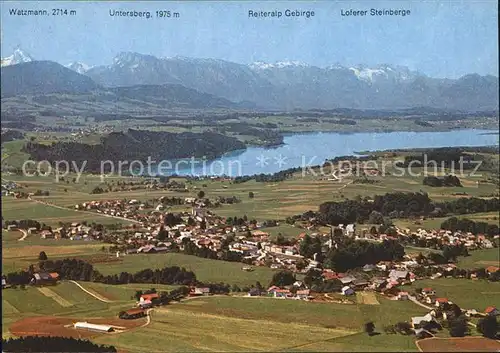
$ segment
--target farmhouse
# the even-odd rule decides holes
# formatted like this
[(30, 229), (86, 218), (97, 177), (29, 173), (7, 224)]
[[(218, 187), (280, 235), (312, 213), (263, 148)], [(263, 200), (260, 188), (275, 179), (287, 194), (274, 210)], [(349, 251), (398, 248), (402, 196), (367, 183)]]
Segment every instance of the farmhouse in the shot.
[(254, 287), (250, 289), (248, 293), (248, 296), (259, 296), (261, 295), (261, 291), (258, 288)]
[(140, 298), (140, 301), (150, 300), (151, 301), (157, 298), (159, 298), (159, 294), (157, 293), (152, 293), (148, 294), (142, 294)]
[(490, 275), (500, 270), (500, 268), (495, 266), (489, 266), (485, 269), (487, 274)]
[(349, 296), (349, 295), (353, 295), (355, 293), (353, 289), (352, 288), (348, 286), (344, 286), (341, 290), (342, 295)]
[(189, 295), (192, 296), (198, 296), (205, 295), (205, 296), (210, 294), (210, 288), (206, 287), (192, 287), (191, 286)]
[(400, 300), (408, 300), (409, 293), (404, 291), (402, 291), (398, 293), (397, 299)]
[(436, 298), (435, 301), (435, 305), (436, 307), (440, 307), (449, 302), (447, 298)]
[(489, 315), (490, 316), (496, 316), (500, 315), (500, 311), (496, 308), (492, 306), (485, 308), (485, 314)]
[(86, 322), (78, 322), (74, 324), (74, 328), (77, 329), (81, 329), (90, 331), (101, 332), (113, 332), (114, 330), (112, 326), (107, 325), (93, 324)]
[(421, 327), (427, 325), (425, 324), (435, 322), (435, 318), (429, 313), (424, 316), (420, 317), (412, 317), (411, 320), (412, 327), (415, 329), (421, 328)]
[(301, 299), (305, 300), (309, 298), (310, 294), (310, 290), (309, 289), (305, 289), (303, 290), (298, 290), (296, 293), (296, 297), (297, 299)]
[(55, 272), (54, 273), (38, 272), (39, 273), (34, 273), (30, 283), (36, 285), (51, 285), (56, 284), (59, 279), (59, 274)]
[(124, 312), (122, 312), (119, 314), (119, 318), (124, 319), (135, 319), (140, 318), (146, 316), (146, 311), (141, 308), (137, 308), (133, 309), (130, 309)]
[(423, 288), (422, 291), (422, 295), (427, 296), (431, 296), (435, 295), (435, 291), (432, 288), (428, 287), (427, 288)]

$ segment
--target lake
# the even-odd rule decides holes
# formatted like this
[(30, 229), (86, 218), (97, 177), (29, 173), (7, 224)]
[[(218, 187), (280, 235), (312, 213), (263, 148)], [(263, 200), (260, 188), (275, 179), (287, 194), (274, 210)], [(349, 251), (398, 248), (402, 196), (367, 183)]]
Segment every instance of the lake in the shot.
[(382, 133), (360, 133), (346, 134), (327, 132), (294, 134), (285, 136), (283, 145), (271, 148), (259, 147), (250, 147), (242, 151), (234, 151), (214, 160), (201, 160), (187, 159), (173, 161), (163, 165), (163, 169), (157, 169), (159, 175), (170, 175), (174, 173), (181, 175), (227, 175), (231, 176), (275, 173), (285, 169), (322, 164), (325, 160), (340, 156), (354, 155), (359, 151), (375, 151), (395, 149), (439, 147), (482, 146), (499, 144), (498, 131), (469, 129), (440, 132), (409, 132), (405, 131)]

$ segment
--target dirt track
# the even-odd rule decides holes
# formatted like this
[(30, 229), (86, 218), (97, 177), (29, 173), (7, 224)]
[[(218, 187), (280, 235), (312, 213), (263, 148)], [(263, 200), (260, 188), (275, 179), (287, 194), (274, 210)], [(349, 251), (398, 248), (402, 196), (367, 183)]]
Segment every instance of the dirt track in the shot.
[(86, 289), (77, 282), (73, 280), (69, 280), (69, 282), (73, 283), (79, 287), (82, 290), (88, 294), (92, 296), (96, 299), (102, 302), (109, 303), (113, 302), (112, 301), (97, 294)]
[(462, 337), (458, 338), (430, 338), (416, 341), (417, 348), (422, 352), (496, 352), (500, 351), (500, 341), (495, 340), (482, 337)]
[(96, 324), (104, 324), (118, 327), (122, 327), (126, 330), (120, 332), (125, 332), (130, 329), (141, 327), (144, 323), (144, 319), (126, 320), (115, 318), (100, 319), (84, 318), (72, 318), (48, 316), (36, 316), (22, 319), (13, 323), (9, 329), (12, 334), (19, 337), (22, 336), (34, 335), (43, 336), (58, 336), (78, 338), (89, 338), (108, 334), (83, 330), (77, 330), (72, 327), (72, 323), (79, 321), (87, 321)]

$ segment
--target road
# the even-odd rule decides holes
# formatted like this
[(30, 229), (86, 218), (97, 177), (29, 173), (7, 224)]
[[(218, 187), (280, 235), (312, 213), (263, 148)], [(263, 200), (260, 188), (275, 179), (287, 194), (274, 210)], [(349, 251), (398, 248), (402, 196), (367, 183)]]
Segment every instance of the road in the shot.
[(112, 301), (108, 299), (102, 297), (94, 293), (93, 293), (86, 289), (77, 282), (73, 280), (69, 280), (69, 282), (73, 283), (79, 287), (82, 290), (88, 294), (92, 296), (96, 299), (102, 302), (108, 303), (112, 303)]
[(428, 306), (420, 302), (413, 296), (410, 296), (409, 294), (408, 298), (409, 300), (422, 307), (429, 310), (434, 310), (435, 308), (431, 306)]
[(17, 240), (19, 241), (24, 241), (28, 235), (28, 232), (27, 231), (23, 229), (19, 229), (19, 232), (20, 230), (23, 234), (23, 236), (22, 237)]
[[(411, 296), (408, 296), (409, 300), (410, 300), (416, 304), (429, 310), (433, 310), (436, 309), (431, 306), (428, 306), (418, 301), (415, 297)], [(477, 325), (469, 321), (467, 321), (467, 324), (472, 327), (476, 328), (477, 326)]]
[(151, 312), (154, 310), (152, 309), (147, 309), (146, 314), (146, 320), (147, 320), (145, 324), (144, 324), (139, 327), (144, 327), (148, 326), (151, 322)]

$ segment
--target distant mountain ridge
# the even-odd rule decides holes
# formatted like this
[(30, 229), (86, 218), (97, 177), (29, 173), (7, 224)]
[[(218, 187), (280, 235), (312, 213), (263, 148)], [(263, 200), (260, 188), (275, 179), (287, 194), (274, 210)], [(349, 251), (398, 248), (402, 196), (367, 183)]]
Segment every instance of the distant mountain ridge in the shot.
[(77, 94), (88, 93), (100, 88), (90, 77), (79, 74), (59, 64), (49, 61), (30, 61), (8, 66), (1, 68), (1, 93), (2, 97), (7, 97), (19, 95), (32, 95), (58, 93)]
[(235, 103), (227, 99), (204, 93), (176, 84), (148, 85), (138, 85), (122, 87), (103, 87), (95, 83), (91, 78), (51, 61), (31, 61), (1, 68), (1, 95), (3, 99), (18, 96), (33, 96), (31, 102), (44, 105), (80, 105), (86, 102), (96, 103), (96, 102), (116, 104), (122, 103), (130, 106), (149, 105), (159, 108), (183, 108), (196, 109), (219, 108), (229, 109), (246, 108), (252, 108), (253, 104), (247, 102)]
[(482, 76), (475, 74), (466, 75), (458, 79), (444, 79), (432, 78), (403, 66), (385, 64), (369, 67), (361, 65), (348, 67), (337, 64), (322, 68), (295, 61), (283, 61), (272, 64), (257, 62), (247, 65), (216, 59), (202, 59), (181, 57), (163, 58), (131, 52), (123, 52), (118, 54), (110, 65), (90, 67), (78, 62), (67, 66), (73, 70), (89, 77), (98, 85), (110, 88), (114, 87), (164, 85), (179, 85), (234, 102), (254, 102), (259, 108), (284, 110), (349, 108), (358, 109), (403, 109), (419, 106), (443, 109), (472, 111), (487, 110), (498, 110), (498, 78), (493, 76)]
[(370, 68), (365, 66), (347, 67), (338, 64), (322, 68), (295, 61), (286, 61), (273, 64), (258, 62), (248, 65), (239, 64), (222, 60), (186, 58), (181, 57), (163, 58), (129, 52), (125, 52), (117, 55), (111, 65), (94, 67), (85, 73), (95, 81), (104, 86), (126, 86), (136, 84), (154, 84), (175, 83), (234, 101), (251, 101), (264, 108), (289, 110), (298, 109), (330, 109), (340, 107), (363, 109), (402, 109), (418, 106), (470, 111), (498, 109), (498, 78), (492, 76), (468, 75), (456, 80), (431, 78), (421, 73), (410, 70), (406, 67), (385, 64)]

